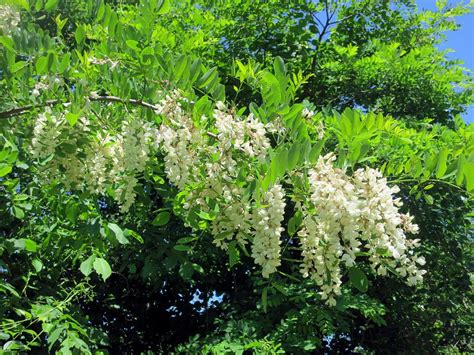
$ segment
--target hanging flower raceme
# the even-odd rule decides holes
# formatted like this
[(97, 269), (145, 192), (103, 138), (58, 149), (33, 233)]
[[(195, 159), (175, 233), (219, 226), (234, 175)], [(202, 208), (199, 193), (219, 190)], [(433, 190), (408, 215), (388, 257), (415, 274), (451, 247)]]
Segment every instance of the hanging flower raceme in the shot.
[(165, 153), (164, 158), (166, 174), (171, 183), (182, 189), (193, 179), (199, 179), (200, 172), (198, 171), (199, 165), (198, 157), (202, 152), (200, 151), (205, 145), (200, 131), (195, 127), (191, 117), (182, 107), (180, 101), (184, 101), (178, 91), (174, 91), (163, 99), (158, 106), (156, 113), (166, 118), (166, 122), (161, 125), (155, 142), (157, 149), (162, 148)]
[(281, 264), (281, 242), (280, 235), (285, 230), (281, 227), (284, 217), (284, 210), (285, 206), (284, 197), (284, 193), (281, 185), (277, 184), (270, 188), (264, 195), (260, 207), (254, 208), (252, 222), (254, 230), (254, 235), (252, 247), (252, 256), (257, 264), (262, 267), (262, 275), (268, 278), (270, 274), (276, 272), (277, 267)]
[(333, 167), (334, 156), (330, 154), (324, 157), (320, 157), (316, 165), (309, 173), (310, 190), (311, 194), (308, 202), (302, 210), (304, 216), (303, 227), (299, 232), (302, 248), (303, 263), (301, 271), (305, 277), (312, 277), (321, 288), (320, 296), (330, 304), (335, 304), (335, 297), (341, 293), (341, 261), (348, 267), (354, 266), (358, 255), (367, 255), (372, 268), (381, 275), (385, 275), (387, 268), (391, 268), (403, 277), (407, 277), (407, 284), (413, 285), (421, 281), (425, 271), (418, 269), (417, 264), (424, 265), (424, 259), (413, 255), (413, 249), (417, 244), (417, 240), (407, 240), (405, 233), (416, 233), (418, 229), (410, 216), (399, 213), (398, 209), (402, 204), (399, 199), (394, 199), (392, 195), (400, 190), (396, 187), (389, 187), (379, 171), (369, 168), (357, 170), (353, 177), (349, 177), (341, 170)]
[(33, 130), (33, 136), (30, 147), (30, 153), (34, 159), (49, 160), (43, 169), (43, 174), (47, 181), (62, 181), (67, 188), (94, 193), (103, 193), (110, 187), (122, 211), (126, 212), (134, 202), (136, 195), (134, 191), (138, 181), (136, 176), (144, 171), (146, 164), (150, 157), (151, 142), (156, 140), (157, 132), (150, 124), (137, 119), (123, 120), (121, 131), (113, 136), (105, 135), (98, 130), (92, 128), (92, 121), (82, 116), (72, 128), (65, 118), (67, 112), (59, 113), (54, 113), (50, 108), (46, 108), (44, 113), (40, 114), (36, 120)]

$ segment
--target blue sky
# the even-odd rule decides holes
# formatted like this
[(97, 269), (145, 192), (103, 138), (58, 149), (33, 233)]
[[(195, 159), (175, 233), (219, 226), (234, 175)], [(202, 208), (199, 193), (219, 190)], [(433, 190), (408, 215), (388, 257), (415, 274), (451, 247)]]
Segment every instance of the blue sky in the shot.
[[(458, 31), (451, 31), (446, 33), (446, 38), (445, 42), (439, 45), (439, 49), (452, 49), (454, 52), (448, 54), (448, 58), (453, 59), (459, 59), (464, 61), (464, 67), (474, 71), (474, 13), (470, 13), (456, 18), (456, 22), (462, 26)], [(436, 0), (417, 0), (417, 2), (419, 9), (436, 10)], [(466, 122), (474, 123), (474, 106), (471, 106), (467, 112), (462, 116)], [(448, 1), (448, 6), (459, 3), (459, 1)], [(464, 3), (469, 3), (469, 1), (465, 0)]]

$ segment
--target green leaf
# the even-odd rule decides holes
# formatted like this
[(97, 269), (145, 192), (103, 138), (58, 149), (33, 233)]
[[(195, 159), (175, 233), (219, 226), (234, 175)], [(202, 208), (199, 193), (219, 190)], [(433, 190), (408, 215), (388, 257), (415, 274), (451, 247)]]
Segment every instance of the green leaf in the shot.
[(105, 259), (101, 258), (96, 258), (94, 262), (93, 263), (93, 267), (96, 272), (102, 277), (103, 281), (106, 281), (110, 276), (112, 272), (111, 268), (109, 264)]
[(0, 36), (0, 44), (1, 44), (6, 48), (12, 52), (16, 52), (14, 48), (14, 41), (10, 37), (4, 36)]
[(0, 161), (4, 161), (5, 160), (9, 157), (10, 153), (9, 150), (5, 149), (4, 149), (0, 151)]
[(461, 155), (458, 159), (457, 163), (456, 180), (455, 180), (457, 185), (462, 185), (464, 178), (464, 172), (465, 158), (462, 156)]
[(196, 215), (205, 220), (213, 221), (215, 218), (215, 216), (213, 216), (207, 212), (203, 211), (199, 211)]
[(144, 242), (144, 240), (142, 236), (136, 232), (132, 230), (128, 229), (125, 229), (124, 232), (123, 231), (125, 237), (131, 236), (132, 237), (138, 241), (139, 243), (143, 244)]
[(279, 57), (276, 57), (273, 64), (274, 66), (275, 77), (276, 77), (279, 83), (280, 89), (282, 96), (285, 94), (288, 80), (286, 74), (286, 68), (284, 62), (282, 58), (278, 56)]
[(429, 156), (428, 157), (425, 162), (425, 170), (430, 174), (433, 172), (437, 165), (439, 154), (433, 154)]
[(389, 256), (391, 255), (388, 250), (388, 248), (376, 248), (376, 253), (382, 256)]
[(48, 336), (49, 350), (51, 351), (52, 348), (59, 338), (59, 337), (65, 329), (65, 327), (64, 326), (60, 326), (56, 328), (55, 329), (55, 330), (51, 332)]
[(232, 231), (224, 231), (214, 236), (214, 240), (223, 240), (229, 236), (231, 236), (236, 232)]
[(15, 0), (15, 4), (16, 4), (21, 7), (25, 10), (27, 10), (27, 12), (30, 8), (28, 1), (29, 0)]
[(22, 238), (20, 239), (16, 239), (14, 244), (16, 249), (29, 251), (30, 252), (34, 253), (36, 250), (36, 242), (30, 239)]
[(30, 252), (36, 252), (37, 250), (37, 246), (36, 242), (30, 239), (20, 239), (24, 242), (24, 246), (25, 250), (29, 251)]
[(92, 271), (93, 268), (93, 264), (96, 258), (96, 256), (95, 255), (91, 255), (91, 256), (82, 262), (80, 266), (80, 270), (84, 276), (88, 276)]
[(36, 62), (35, 66), (37, 74), (43, 74), (47, 72), (47, 68), (48, 58), (45, 56), (41, 56)]
[(466, 181), (466, 188), (468, 191), (472, 191), (474, 188), (474, 163), (469, 161), (466, 161), (464, 169), (464, 174)]
[(174, 249), (178, 251), (181, 251), (186, 252), (191, 250), (191, 247), (187, 245), (178, 244), (174, 246)]
[(178, 239), (177, 243), (180, 244), (185, 244), (189, 243), (198, 239), (198, 237), (185, 237)]
[(48, 0), (45, 5), (44, 7), (45, 11), (49, 12), (55, 9), (59, 0)]
[(236, 241), (231, 241), (233, 242), (230, 242), (228, 247), (229, 261), (229, 267), (231, 268), (238, 263), (239, 259), (239, 256), (238, 251), (236, 247)]
[(77, 44), (81, 45), (85, 38), (85, 30), (83, 26), (81, 25), (79, 25), (76, 29), (75, 36), (74, 34)]
[(288, 150), (286, 149), (281, 149), (277, 154), (275, 158), (276, 160), (276, 172), (278, 177), (280, 178), (284, 176), (287, 169), (288, 155)]
[(423, 196), (425, 200), (428, 205), (433, 205), (434, 201), (433, 197), (431, 195), (427, 194), (423, 194)]
[(170, 218), (170, 213), (166, 211), (162, 211), (164, 212), (160, 212), (154, 219), (152, 223), (155, 226), (161, 226), (165, 225), (169, 222)]
[(325, 143), (325, 140), (320, 140), (313, 146), (312, 147), (309, 153), (308, 158), (309, 162), (314, 163), (317, 161), (320, 155), (322, 149)]
[(368, 289), (368, 280), (364, 272), (359, 269), (360, 268), (353, 267), (349, 269), (349, 279), (352, 285), (357, 288), (360, 292), (366, 292)]
[(199, 273), (201, 274), (205, 274), (205, 269), (204, 271), (203, 267), (195, 263), (192, 264), (192, 265), (194, 269), (195, 270)]
[(16, 201), (24, 201), (28, 199), (29, 197), (28, 195), (24, 194), (19, 194), (15, 196), (14, 199)]
[(66, 53), (63, 57), (59, 65), (58, 69), (59, 73), (64, 73), (69, 66), (70, 64), (70, 59), (71, 55), (70, 53)]
[(71, 223), (75, 224), (77, 220), (77, 217), (79, 213), (79, 207), (77, 203), (71, 203), (67, 205), (66, 210), (66, 216)]
[(438, 179), (444, 176), (445, 173), (447, 169), (447, 165), (448, 149), (446, 148), (444, 148), (439, 154), (435, 175)]
[(43, 267), (43, 263), (38, 259), (34, 259), (32, 262), (33, 267), (35, 268), (36, 272), (40, 272), (41, 271)]
[(174, 67), (174, 76), (176, 80), (182, 79), (181, 78), (188, 65), (188, 57), (183, 55), (181, 55), (177, 60)]
[(274, 61), (273, 65), (274, 67), (275, 75), (280, 81), (280, 78), (285, 78), (286, 80), (286, 69), (285, 64), (282, 58), (278, 56), (277, 56)]
[(288, 295), (288, 293), (284, 288), (283, 286), (275, 282), (272, 282), (272, 286), (281, 293), (286, 296)]
[(13, 214), (16, 218), (21, 219), (23, 219), (25, 217), (25, 213), (24, 213), (23, 209), (22, 209), (17, 206), (13, 206)]
[(212, 97), (217, 101), (224, 101), (225, 99), (225, 86), (221, 84), (217, 84), (215, 88), (212, 92)]
[(47, 68), (48, 66), (48, 71), (52, 71), (53, 70), (53, 66), (55, 67), (57, 64), (57, 57), (56, 53), (52, 52), (51, 51), (48, 55), (48, 61)]
[(108, 227), (113, 233), (117, 241), (121, 244), (129, 244), (129, 242), (127, 238), (125, 236), (123, 231), (117, 224), (113, 223), (108, 223)]
[(10, 71), (13, 73), (15, 73), (22, 69), (29, 64), (25, 61), (20, 61), (15, 63), (10, 67)]
[(26, 163), (19, 161), (16, 163), (16, 167), (20, 168), (21, 169), (25, 170), (29, 168), (29, 164), (28, 166)]
[(95, 21), (98, 22), (102, 19), (105, 13), (105, 5), (103, 1), (102, 2), (101, 0), (100, 5), (97, 11), (97, 15)]
[(161, 15), (165, 14), (169, 12), (171, 8), (171, 4), (169, 0), (160, 0), (158, 1), (158, 5), (157, 7), (158, 11), (157, 13)]
[(4, 292), (2, 293), (7, 293), (4, 291), (8, 291), (9, 292), (16, 297), (20, 297), (19, 293), (18, 293), (13, 286), (8, 283), (7, 283), (0, 279), (0, 291)]
[(290, 149), (288, 153), (288, 161), (287, 168), (288, 166), (288, 171), (292, 171), (297, 165), (299, 160), (300, 154), (300, 145), (295, 143)]
[(279, 162), (277, 156), (274, 156), (270, 164), (270, 167), (268, 172), (267, 173), (269, 176), (269, 185), (273, 185), (276, 181), (278, 176), (278, 171), (281, 171), (281, 167), (279, 167)]
[(296, 232), (299, 226), (301, 225), (303, 217), (302, 213), (299, 211), (297, 211), (290, 219), (288, 222), (288, 234), (291, 236), (293, 236)]
[(184, 262), (184, 263), (180, 265), (179, 273), (184, 280), (190, 280), (195, 270), (192, 264), (188, 262)]
[(126, 45), (130, 48), (136, 51), (139, 51), (140, 50), (138, 46), (138, 42), (135, 40), (126, 40)]
[(202, 88), (203, 87), (204, 87), (211, 83), (217, 76), (217, 67), (214, 67), (209, 70), (198, 80), (197, 85)]
[(266, 314), (267, 310), (267, 297), (268, 289), (266, 286), (262, 291), (262, 297), (261, 295), (262, 301), (263, 309)]
[(77, 44), (82, 44), (83, 41), (86, 36), (86, 32), (83, 26), (82, 25), (78, 25), (76, 29), (76, 33), (74, 33), (74, 37), (76, 40)]
[(196, 59), (191, 65), (190, 72), (190, 82), (193, 83), (196, 81), (201, 71), (201, 61), (200, 59)]
[(67, 121), (70, 125), (72, 127), (76, 124), (80, 116), (81, 112), (76, 113), (68, 112), (65, 116), (65, 117)]
[(12, 166), (3, 164), (0, 164), (0, 177), (2, 177), (12, 172)]
[(269, 72), (264, 71), (260, 74), (262, 85), (262, 96), (265, 103), (270, 106), (274, 106), (280, 104), (283, 98), (284, 93), (277, 78)]

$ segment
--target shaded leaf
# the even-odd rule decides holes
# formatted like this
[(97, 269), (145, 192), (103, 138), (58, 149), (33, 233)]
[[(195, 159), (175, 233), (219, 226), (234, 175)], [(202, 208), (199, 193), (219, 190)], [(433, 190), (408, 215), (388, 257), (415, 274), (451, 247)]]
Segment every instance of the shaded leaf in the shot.
[(112, 272), (111, 268), (109, 264), (105, 259), (101, 258), (96, 258), (93, 263), (93, 267), (96, 272), (102, 277), (103, 281), (106, 281), (110, 276)]

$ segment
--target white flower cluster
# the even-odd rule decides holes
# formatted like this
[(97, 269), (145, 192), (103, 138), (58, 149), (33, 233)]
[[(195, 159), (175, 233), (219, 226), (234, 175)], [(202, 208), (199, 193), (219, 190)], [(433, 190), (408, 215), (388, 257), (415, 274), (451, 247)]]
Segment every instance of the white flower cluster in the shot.
[(109, 180), (111, 180), (116, 188), (114, 192), (116, 200), (121, 202), (121, 208), (122, 212), (127, 212), (135, 200), (136, 194), (134, 190), (138, 183), (137, 176), (143, 172), (148, 161), (151, 155), (150, 147), (152, 142), (154, 142), (158, 133), (149, 123), (135, 118), (129, 121), (124, 121), (122, 127), (122, 132), (115, 137), (115, 143), (111, 147), (112, 152), (111, 156), (113, 163), (112, 168), (108, 171), (109, 175)]
[[(158, 152), (163, 155), (164, 170), (169, 182), (180, 191), (180, 212), (189, 226), (210, 230), (217, 246), (225, 250), (234, 241), (242, 245), (251, 242), (252, 256), (266, 278), (281, 264), (281, 236), (286, 204), (284, 188), (279, 184), (272, 185), (261, 194), (254, 194), (253, 189), (259, 177), (258, 168), (268, 157), (270, 144), (267, 133), (284, 131), (283, 124), (265, 126), (251, 115), (241, 118), (219, 101), (211, 117), (194, 117), (186, 107), (192, 104), (175, 91), (166, 96), (156, 107), (156, 112), (163, 119), (159, 130), (139, 118), (125, 116), (117, 132), (102, 133), (97, 121), (82, 118), (71, 128), (63, 114), (55, 114), (48, 108), (36, 119), (31, 146), (32, 158), (43, 160), (48, 180), (62, 180), (66, 186), (95, 194), (110, 193), (119, 203), (123, 212), (127, 211), (136, 199), (136, 188), (150, 158)], [(334, 156), (321, 157), (308, 174), (309, 189), (306, 201), (296, 204), (303, 214), (302, 228), (298, 233), (302, 248), (302, 275), (313, 279), (320, 288), (321, 297), (333, 306), (341, 290), (342, 267), (353, 267), (358, 257), (366, 258), (375, 272), (383, 276), (390, 270), (406, 278), (408, 284), (413, 285), (421, 281), (424, 273), (417, 265), (424, 265), (424, 259), (413, 254), (413, 248), (418, 245), (418, 240), (408, 240), (405, 233), (416, 233), (418, 229), (409, 215), (400, 213), (401, 200), (392, 198), (399, 188), (388, 186), (381, 173), (373, 169), (359, 169), (351, 177), (333, 166)], [(292, 172), (300, 178), (305, 178), (302, 170)], [(309, 118), (313, 113), (309, 111), (303, 114)]]
[[(213, 243), (226, 250), (229, 242), (235, 240), (244, 246), (253, 236), (252, 254), (257, 264), (261, 266), (263, 276), (268, 277), (280, 263), (280, 235), (283, 230), (281, 226), (284, 216), (284, 194), (281, 185), (275, 185), (266, 193), (261, 202), (262, 206), (258, 208), (247, 191), (247, 184), (255, 180), (255, 176), (249, 167), (253, 159), (263, 162), (270, 147), (265, 126), (251, 115), (244, 118), (238, 117), (221, 102), (217, 103), (213, 116), (214, 129), (218, 133), (209, 133), (196, 127), (190, 115), (184, 112), (179, 102), (182, 98), (177, 91), (160, 102), (158, 113), (164, 116), (165, 120), (160, 129), (161, 137), (159, 142), (164, 152), (165, 171), (170, 182), (180, 189), (188, 191), (184, 208), (191, 214), (193, 210), (212, 215), (210, 229), (215, 238)], [(238, 176), (243, 172), (239, 169), (245, 169), (246, 182), (238, 183)], [(201, 123), (206, 123), (207, 117), (201, 117)]]
[(37, 117), (33, 130), (33, 135), (30, 152), (35, 159), (44, 159), (54, 153), (57, 145), (58, 145), (58, 139), (61, 133), (59, 128), (64, 124), (64, 117), (53, 115), (50, 108), (46, 107), (44, 112)]
[(15, 9), (11, 6), (7, 5), (0, 5), (0, 31), (1, 31), (5, 34), (7, 34), (11, 33), (13, 29), (17, 27), (20, 21), (20, 13)]
[(264, 195), (262, 202), (263, 206), (255, 208), (253, 212), (253, 228), (255, 229), (252, 250), (252, 256), (257, 264), (262, 265), (262, 275), (268, 278), (270, 274), (276, 272), (276, 268), (281, 264), (281, 241), (280, 237), (284, 229), (280, 226), (283, 221), (285, 204), (284, 199), (284, 192), (281, 185), (277, 184), (270, 188)]
[(266, 128), (261, 122), (254, 118), (253, 114), (249, 114), (245, 120), (236, 120), (233, 113), (226, 109), (224, 103), (218, 101), (214, 115), (215, 121), (215, 125), (219, 133), (219, 139), (222, 149), (226, 150), (232, 147), (237, 150), (241, 150), (251, 157), (256, 157), (260, 160), (264, 160), (270, 145), (268, 138), (266, 136)]
[(379, 171), (370, 168), (357, 170), (352, 178), (342, 171), (333, 167), (334, 155), (328, 155), (319, 159), (315, 167), (309, 173), (310, 191), (309, 204), (302, 208), (304, 216), (303, 227), (299, 232), (302, 248), (303, 263), (301, 271), (305, 277), (312, 277), (321, 288), (320, 296), (330, 304), (335, 304), (335, 297), (341, 293), (341, 261), (348, 267), (354, 266), (357, 255), (367, 255), (373, 269), (385, 276), (387, 268), (391, 268), (403, 277), (407, 277), (407, 283), (413, 285), (421, 281), (425, 270), (419, 270), (416, 264), (424, 265), (424, 259), (413, 255), (413, 249), (417, 244), (417, 240), (411, 241), (406, 239), (405, 232), (417, 233), (417, 226), (412, 224), (410, 215), (399, 214), (398, 208), (402, 205), (399, 199), (393, 199), (392, 195), (400, 190), (396, 187), (389, 187)]
[(156, 113), (164, 116), (169, 122), (162, 124), (156, 141), (157, 147), (161, 146), (164, 151), (165, 171), (170, 182), (182, 190), (187, 185), (191, 178), (199, 176), (199, 152), (205, 145), (199, 130), (195, 128), (192, 118), (185, 112), (181, 106), (180, 100), (184, 100), (180, 96), (179, 92), (175, 91), (163, 99), (157, 107)]
[(54, 154), (54, 159), (49, 160), (44, 167), (44, 176), (48, 181), (59, 180), (63, 182), (67, 188), (72, 188), (93, 193), (103, 193), (109, 188), (113, 191), (114, 197), (121, 205), (121, 211), (127, 211), (134, 202), (136, 195), (134, 189), (138, 183), (137, 176), (143, 172), (150, 155), (150, 150), (157, 134), (150, 124), (137, 119), (123, 121), (121, 132), (114, 136), (104, 135), (99, 130), (91, 129), (92, 123), (85, 117), (80, 118), (73, 128), (65, 119), (65, 113), (55, 114), (49, 107), (36, 118), (30, 149), (30, 153), (34, 159), (44, 160)]

